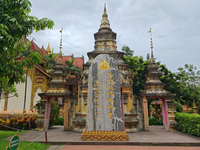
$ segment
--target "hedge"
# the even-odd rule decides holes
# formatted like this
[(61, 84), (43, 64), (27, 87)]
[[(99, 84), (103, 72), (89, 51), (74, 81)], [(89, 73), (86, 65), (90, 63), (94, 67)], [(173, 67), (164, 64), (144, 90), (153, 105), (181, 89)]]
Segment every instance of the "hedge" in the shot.
[(163, 120), (161, 119), (157, 119), (153, 117), (149, 117), (149, 125), (163, 125)]
[(175, 119), (178, 124), (177, 127), (177, 129), (181, 132), (196, 136), (200, 137), (200, 115), (191, 114), (183, 113), (176, 113), (176, 115)]

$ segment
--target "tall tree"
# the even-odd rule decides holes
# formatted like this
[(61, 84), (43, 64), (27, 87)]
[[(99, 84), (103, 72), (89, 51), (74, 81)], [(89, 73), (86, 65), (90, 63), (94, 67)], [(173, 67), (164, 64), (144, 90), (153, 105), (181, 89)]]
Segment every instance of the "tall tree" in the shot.
[(144, 85), (146, 81), (146, 76), (148, 72), (149, 63), (150, 63), (149, 61), (145, 60), (144, 59), (142, 56), (133, 56), (134, 51), (132, 50), (127, 46), (123, 46), (122, 49), (122, 51), (126, 52), (124, 54), (123, 60), (124, 58), (125, 63), (129, 65), (129, 70), (132, 70), (135, 74), (133, 82), (133, 94), (135, 95), (139, 95), (142, 90), (144, 89)]
[[(15, 43), (21, 40), (22, 36), (26, 36), (31, 34), (34, 30), (39, 31), (39, 30), (43, 30), (47, 28), (51, 29), (53, 27), (54, 23), (53, 21), (46, 18), (38, 19), (37, 17), (31, 16), (29, 14), (31, 10), (31, 4), (29, 0), (0, 0), (0, 37), (1, 35), (0, 42), (0, 51), (1, 49), (0, 58), (0, 95), (3, 91), (4, 93), (4, 87), (13, 85), (14, 83), (18, 83), (22, 81), (23, 81), (24, 76), (24, 69), (23, 71), (24, 64), (22, 63), (18, 63), (15, 59), (20, 51), (13, 48)], [(7, 82), (3, 82), (6, 77), (8, 80)]]
[(196, 69), (198, 68), (191, 64), (185, 64), (184, 69), (183, 67), (179, 67), (178, 70), (180, 72), (176, 73), (179, 75), (180, 79), (180, 81), (179, 79), (181, 85), (184, 89), (184, 92), (182, 94), (183, 98), (185, 99), (187, 104), (190, 106), (192, 106), (193, 102), (194, 99), (198, 106), (199, 104), (200, 106), (200, 95), (199, 91), (200, 83), (200, 70), (198, 70)]
[(19, 56), (17, 57), (22, 57), (21, 62), (22, 60), (21, 65), (22, 63), (26, 66), (25, 79), (25, 87), (24, 100), (24, 104), (23, 111), (25, 110), (26, 102), (27, 88), (27, 84), (28, 70), (36, 64), (41, 63), (42, 57), (40, 52), (36, 51), (31, 51), (31, 43), (29, 40), (26, 44), (22, 39), (17, 45), (15, 44), (16, 45), (15, 48), (20, 50)]
[(54, 52), (52, 49), (52, 53), (48, 55), (45, 55), (43, 58), (43, 59), (45, 62), (45, 69), (46, 67), (49, 71), (53, 70), (53, 67), (56, 63), (55, 58), (60, 54), (54, 54)]
[(81, 69), (80, 68), (73, 65), (73, 63), (75, 59), (71, 59), (71, 57), (69, 61), (65, 61), (65, 62), (67, 66), (64, 68), (67, 75), (67, 79), (68, 78), (70, 77), (72, 73), (73, 73), (78, 79), (81, 73)]
[(129, 46), (124, 45), (121, 50), (124, 51), (124, 56), (128, 57), (132, 57), (134, 53), (135, 52), (128, 47)]

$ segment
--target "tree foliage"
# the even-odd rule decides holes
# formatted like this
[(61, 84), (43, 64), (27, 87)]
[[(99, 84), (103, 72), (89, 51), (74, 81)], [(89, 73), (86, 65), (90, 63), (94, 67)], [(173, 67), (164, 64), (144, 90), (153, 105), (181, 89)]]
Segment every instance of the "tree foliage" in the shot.
[(132, 57), (134, 53), (135, 52), (128, 47), (129, 46), (124, 45), (121, 50), (124, 51), (124, 56), (128, 57)]
[(50, 70), (52, 70), (53, 67), (56, 63), (55, 58), (60, 54), (54, 54), (54, 52), (52, 49), (52, 53), (48, 55), (45, 55), (43, 58), (43, 59), (45, 62), (45, 66), (44, 67)]
[(71, 57), (69, 61), (65, 61), (65, 64), (68, 65), (64, 68), (67, 75), (67, 79), (68, 78), (70, 77), (72, 73), (78, 78), (79, 77), (81, 73), (81, 69), (80, 68), (73, 65), (73, 63), (75, 59), (71, 59)]
[[(183, 67), (178, 68), (178, 72), (175, 73), (170, 71), (164, 64), (160, 64), (160, 62), (158, 62), (159, 68), (159, 72), (161, 73), (161, 77), (160, 78), (161, 82), (166, 83), (165, 88), (165, 89), (171, 93), (175, 93), (176, 95), (174, 98), (174, 100), (182, 104), (183, 105), (187, 105), (191, 107), (193, 106), (194, 99), (198, 109), (199, 113), (200, 111), (200, 72), (194, 65), (188, 64), (187, 64)], [(129, 69), (133, 71), (134, 71), (135, 75), (133, 85), (133, 94), (135, 95), (139, 95), (140, 93), (144, 88), (144, 87), (146, 80), (146, 76), (148, 73), (148, 68), (150, 63), (149, 59), (145, 60), (144, 60), (142, 56), (132, 56), (133, 52), (130, 53), (131, 49), (127, 46), (122, 47), (127, 50), (122, 50), (125, 52), (124, 59), (125, 63), (129, 65)], [(153, 99), (148, 99), (149, 104), (152, 100)]]
[(143, 60), (145, 59), (141, 56), (133, 56), (133, 51), (127, 46), (123, 46), (124, 49), (127, 49), (122, 51), (126, 52), (124, 54), (124, 59), (125, 63), (129, 65), (129, 69), (133, 71), (134, 71), (135, 74), (133, 82), (133, 94), (135, 95), (139, 95), (142, 90), (144, 89), (144, 85), (146, 81), (146, 76), (148, 72), (148, 69), (150, 62), (146, 60)]
[[(31, 10), (31, 4), (29, 0), (0, 0), (0, 51), (1, 49), (0, 58), (0, 93), (3, 93), (2, 92), (6, 86), (10, 86), (16, 83), (23, 81), (23, 75), (24, 73), (23, 68), (25, 64), (21, 63), (18, 63), (15, 58), (17, 57), (20, 50), (18, 49), (14, 49), (14, 45), (22, 39), (22, 36), (26, 36), (31, 34), (34, 30), (39, 31), (39, 30), (43, 30), (47, 28), (51, 29), (53, 27), (54, 23), (53, 21), (46, 18), (38, 19), (37, 17), (31, 16), (29, 14)], [(5, 77), (9, 81), (5, 82), (4, 81)], [(32, 55), (32, 57), (36, 57), (34, 56)]]

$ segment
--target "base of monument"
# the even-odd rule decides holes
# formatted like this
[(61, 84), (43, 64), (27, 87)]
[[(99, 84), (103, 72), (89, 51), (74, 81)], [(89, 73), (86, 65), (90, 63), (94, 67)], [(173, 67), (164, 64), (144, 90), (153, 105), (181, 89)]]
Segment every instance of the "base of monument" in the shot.
[(127, 133), (125, 132), (127, 131), (84, 131), (81, 136), (81, 140), (84, 141), (129, 141), (129, 138)]

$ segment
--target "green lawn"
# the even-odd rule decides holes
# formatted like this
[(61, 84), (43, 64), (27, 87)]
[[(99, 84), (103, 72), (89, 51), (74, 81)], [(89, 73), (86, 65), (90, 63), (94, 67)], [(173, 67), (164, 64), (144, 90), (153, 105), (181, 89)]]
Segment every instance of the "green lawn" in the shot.
[[(49, 147), (51, 146), (49, 145), (46, 146), (46, 144), (40, 143), (35, 143), (20, 141), (18, 150), (45, 150)], [(16, 134), (21, 134), (27, 131), (18, 132), (12, 131), (0, 131), (0, 150), (6, 150), (6, 147), (9, 146), (9, 142), (11, 141), (2, 140), (5, 138), (10, 137)]]

